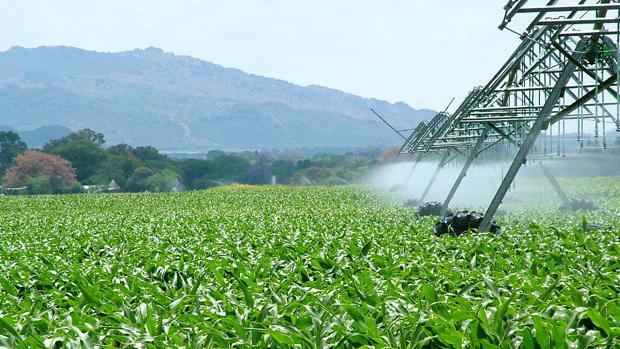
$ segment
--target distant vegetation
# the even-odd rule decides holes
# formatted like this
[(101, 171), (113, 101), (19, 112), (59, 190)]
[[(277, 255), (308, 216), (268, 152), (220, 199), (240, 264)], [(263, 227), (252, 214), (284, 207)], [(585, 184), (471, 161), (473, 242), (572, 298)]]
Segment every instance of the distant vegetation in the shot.
[(75, 173), (70, 162), (57, 156), (37, 151), (28, 151), (17, 156), (15, 160), (15, 164), (9, 169), (4, 178), (4, 184), (9, 188), (26, 191), (32, 193), (53, 193), (71, 191), (79, 191)]
[(314, 155), (306, 158), (295, 151), (286, 151), (276, 154), (265, 152), (248, 151), (233, 153), (216, 150), (204, 154), (204, 159), (173, 159), (149, 146), (133, 147), (123, 143), (105, 148), (105, 135), (89, 129), (84, 129), (47, 142), (40, 151), (29, 151), (27, 146), (14, 131), (0, 132), (0, 169), (4, 178), (3, 189), (5, 193), (59, 193), (89, 191), (165, 192), (204, 189), (228, 183), (237, 183), (261, 185), (276, 183), (298, 185), (316, 184), (339, 185), (354, 182), (370, 168), (394, 158), (397, 152), (393, 149), (383, 150), (378, 148), (354, 153)]
[[(408, 159), (399, 155), (399, 147), (377, 148), (347, 152), (317, 153), (306, 155), (294, 150), (283, 151), (278, 153), (252, 151), (230, 152), (214, 150), (199, 154), (182, 154), (171, 157), (150, 146), (133, 147), (126, 144), (121, 144), (105, 147), (106, 141), (104, 134), (88, 129), (84, 129), (49, 141), (38, 151), (31, 151), (18, 133), (11, 131), (0, 131), (0, 175), (3, 179), (2, 192), (9, 194), (25, 193), (36, 194), (52, 193), (121, 191), (128, 192), (158, 192), (200, 190), (231, 183), (262, 185), (274, 184), (301, 185), (319, 184), (328, 185), (344, 185), (357, 182), (371, 169), (379, 165)], [(510, 149), (500, 147), (486, 156), (501, 160)], [(588, 154), (601, 153), (603, 149), (596, 147), (586, 147), (577, 151)], [(620, 154), (620, 146), (613, 144), (605, 152), (609, 154)]]

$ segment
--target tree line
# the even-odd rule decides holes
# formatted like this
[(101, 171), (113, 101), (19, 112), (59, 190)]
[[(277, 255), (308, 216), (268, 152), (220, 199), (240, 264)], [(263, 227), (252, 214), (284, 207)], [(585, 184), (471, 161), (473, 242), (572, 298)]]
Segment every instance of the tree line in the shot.
[(394, 150), (375, 149), (338, 155), (317, 155), (307, 158), (294, 151), (285, 151), (275, 155), (269, 152), (246, 151), (240, 152), (209, 151), (203, 159), (174, 159), (150, 146), (133, 146), (122, 144), (105, 147), (105, 135), (89, 129), (82, 129), (59, 139), (51, 140), (40, 149), (29, 149), (16, 132), (0, 132), (0, 172), (2, 179), (3, 192), (16, 192), (33, 194), (79, 192), (90, 190), (107, 191), (112, 180), (124, 192), (161, 192), (175, 190), (199, 190), (229, 183), (239, 183), (259, 185), (272, 184), (345, 184), (355, 181), (369, 168), (394, 156)]

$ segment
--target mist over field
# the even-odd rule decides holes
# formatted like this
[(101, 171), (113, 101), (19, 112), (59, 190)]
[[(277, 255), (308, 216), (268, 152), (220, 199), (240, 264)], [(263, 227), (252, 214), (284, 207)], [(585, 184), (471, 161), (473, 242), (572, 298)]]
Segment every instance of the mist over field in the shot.
[[(606, 153), (602, 152), (598, 154), (569, 154), (565, 157), (548, 158), (544, 159), (533, 157), (520, 170), (506, 197), (517, 197), (525, 195), (535, 194), (537, 189), (543, 191), (549, 191), (553, 189), (545, 177), (541, 166), (547, 166), (557, 178), (591, 178), (620, 176), (620, 154)], [(396, 186), (404, 186), (404, 190), (397, 190), (403, 200), (412, 199), (419, 199), (430, 181), (437, 168), (439, 159), (420, 161), (411, 173), (414, 162), (402, 162), (385, 165), (375, 169), (360, 181), (383, 191), (394, 191)], [(495, 194), (500, 185), (503, 178), (510, 165), (510, 161), (483, 161), (479, 163), (474, 162), (467, 173), (453, 199), (450, 206), (472, 209), (485, 209)], [(451, 188), (461, 171), (464, 161), (460, 159), (448, 164), (437, 173), (436, 179), (424, 201), (428, 202), (435, 201), (443, 203)], [(586, 186), (583, 191), (588, 192)]]

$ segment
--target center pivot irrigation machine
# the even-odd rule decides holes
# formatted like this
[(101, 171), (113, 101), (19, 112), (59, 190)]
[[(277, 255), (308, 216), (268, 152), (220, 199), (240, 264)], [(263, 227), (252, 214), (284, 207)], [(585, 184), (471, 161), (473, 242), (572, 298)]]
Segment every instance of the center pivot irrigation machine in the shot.
[[(511, 0), (504, 7), (505, 13), (499, 28), (519, 35), (522, 42), (506, 62), (485, 86), (475, 88), (451, 114), (446, 111), (436, 114), (432, 120), (420, 123), (406, 140), (401, 149), (401, 154), (410, 154), (414, 160), (413, 170), (418, 162), (432, 154), (439, 154), (441, 160), (422, 197), (422, 201), (434, 181), (438, 171), (455, 157), (466, 156), (465, 164), (442, 205), (444, 213), (471, 165), (478, 156), (496, 145), (509, 143), (517, 149), (512, 162), (479, 225), (479, 231), (490, 231), (492, 219), (519, 171), (533, 153), (537, 137), (543, 132), (563, 136), (568, 125), (577, 131), (578, 141), (583, 142), (585, 127), (594, 130), (594, 137), (601, 135), (603, 148), (607, 148), (606, 127), (615, 127), (620, 133), (620, 87), (618, 83), (620, 78), (618, 45), (620, 41), (620, 0), (575, 0), (562, 2), (558, 0), (537, 1)], [(510, 24), (518, 16), (531, 16), (533, 21), (524, 29), (517, 32)], [(566, 205), (570, 202), (549, 171), (545, 169), (545, 173)]]

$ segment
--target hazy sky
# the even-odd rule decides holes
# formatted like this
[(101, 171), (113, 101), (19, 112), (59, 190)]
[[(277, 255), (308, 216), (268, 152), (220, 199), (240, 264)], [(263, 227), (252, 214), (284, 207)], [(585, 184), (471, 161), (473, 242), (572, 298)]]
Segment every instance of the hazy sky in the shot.
[(68, 45), (92, 50), (113, 52), (153, 46), (178, 54), (189, 55), (229, 67), (234, 67), (252, 73), (281, 79), (304, 85), (317, 84), (364, 96), (406, 102), (417, 108), (442, 108), (452, 97), (463, 98), (472, 87), (486, 83), (518, 44), (518, 36), (497, 30), (505, 1), (491, 0), (178, 0), (18, 0), (0, 0), (0, 50), (4, 51), (12, 46)]

